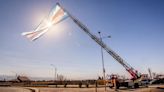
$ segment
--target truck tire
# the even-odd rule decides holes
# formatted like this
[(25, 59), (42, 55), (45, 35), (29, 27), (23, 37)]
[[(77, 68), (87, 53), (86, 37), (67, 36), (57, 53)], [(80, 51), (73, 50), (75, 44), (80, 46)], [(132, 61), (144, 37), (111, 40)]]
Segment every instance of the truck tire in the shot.
[(135, 83), (134, 86), (134, 88), (139, 88), (139, 87), (138, 83)]
[(113, 87), (114, 86), (110, 86), (108, 87), (112, 89)]
[(116, 87), (118, 90), (120, 86), (119, 82), (116, 82)]

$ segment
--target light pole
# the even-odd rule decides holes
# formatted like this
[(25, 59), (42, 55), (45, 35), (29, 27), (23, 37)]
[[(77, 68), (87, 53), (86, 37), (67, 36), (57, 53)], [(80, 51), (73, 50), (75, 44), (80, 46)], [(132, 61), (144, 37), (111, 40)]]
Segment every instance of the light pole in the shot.
[(55, 72), (54, 77), (54, 81), (57, 80), (57, 69), (54, 64), (52, 64), (50, 65), (54, 68)]
[[(105, 71), (104, 61), (103, 48), (101, 46), (101, 52), (102, 64), (103, 72), (103, 76), (105, 87), (105, 92), (106, 90), (106, 84)], [(107, 38), (111, 38), (111, 36), (102, 37), (101, 34), (100, 30), (98, 33), (100, 38), (101, 43), (102, 41), (102, 39)]]

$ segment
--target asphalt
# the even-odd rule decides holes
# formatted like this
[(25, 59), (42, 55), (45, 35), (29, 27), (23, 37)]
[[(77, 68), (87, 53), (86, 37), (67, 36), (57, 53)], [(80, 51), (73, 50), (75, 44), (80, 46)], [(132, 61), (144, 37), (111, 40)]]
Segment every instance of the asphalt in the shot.
[[(37, 87), (0, 87), (0, 92), (105, 92), (105, 89), (103, 88), (96, 88), (98, 89), (94, 88), (55, 88), (39, 87), (35, 88)], [(116, 91), (113, 89), (107, 88), (106, 92), (164, 92), (164, 85), (152, 85), (148, 87), (149, 88), (144, 87), (136, 89), (134, 89), (120, 88), (120, 89)]]
[(33, 92), (30, 90), (25, 88), (17, 87), (0, 87), (0, 92)]

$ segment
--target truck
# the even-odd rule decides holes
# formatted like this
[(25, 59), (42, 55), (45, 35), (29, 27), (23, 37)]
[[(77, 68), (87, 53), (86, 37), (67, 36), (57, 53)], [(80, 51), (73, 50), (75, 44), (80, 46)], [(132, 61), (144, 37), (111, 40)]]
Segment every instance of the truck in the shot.
[[(114, 75), (113, 74), (109, 80), (102, 80), (106, 82), (104, 83), (110, 83), (114, 86), (115, 83), (117, 89), (118, 88), (121, 86), (129, 87), (134, 88), (138, 88), (140, 86), (148, 84), (146, 83), (148, 82), (144, 82), (148, 79), (148, 76), (146, 74), (142, 74), (140, 73), (130, 65), (119, 55), (105, 44), (100, 38), (93, 34), (91, 32), (83, 23), (73, 16), (63, 7), (58, 3), (56, 4), (61, 7), (68, 15), (73, 21), (73, 22), (79, 26), (82, 30), (83, 31), (100, 46), (110, 55), (120, 64), (125, 68), (125, 69), (131, 76), (132, 77), (131, 80), (122, 80), (118, 79), (118, 77)], [(112, 87), (111, 85), (110, 87)]]

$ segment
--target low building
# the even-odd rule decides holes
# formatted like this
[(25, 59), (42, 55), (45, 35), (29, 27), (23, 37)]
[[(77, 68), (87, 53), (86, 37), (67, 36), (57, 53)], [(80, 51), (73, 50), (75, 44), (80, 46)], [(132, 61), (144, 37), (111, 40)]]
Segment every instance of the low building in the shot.
[(19, 80), (19, 82), (30, 82), (30, 79), (26, 76), (19, 76), (18, 75), (17, 80)]

